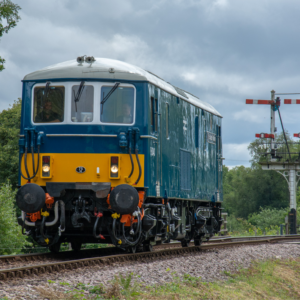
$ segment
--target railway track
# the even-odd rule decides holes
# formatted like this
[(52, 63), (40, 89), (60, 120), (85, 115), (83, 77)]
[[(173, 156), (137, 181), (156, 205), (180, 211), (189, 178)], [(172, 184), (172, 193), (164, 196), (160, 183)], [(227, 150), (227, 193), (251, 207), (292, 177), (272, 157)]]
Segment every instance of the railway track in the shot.
[[(6, 262), (11, 264), (15, 262), (30, 263), (25, 266), (2, 269), (0, 269), (0, 281), (16, 279), (35, 275), (39, 276), (43, 274), (88, 267), (97, 266), (101, 267), (117, 263), (120, 264), (132, 261), (140, 261), (142, 262), (151, 260), (169, 258), (173, 256), (211, 250), (212, 249), (230, 247), (245, 245), (254, 245), (268, 243), (276, 243), (283, 242), (300, 241), (300, 235), (293, 235), (295, 236), (249, 237), (212, 239), (213, 240), (200, 246), (193, 246), (182, 248), (179, 243), (163, 244), (155, 247), (154, 252), (141, 252), (133, 254), (121, 253), (120, 250), (114, 247), (106, 248), (82, 250), (78, 252), (70, 251), (61, 252), (60, 254), (47, 253), (27, 254), (11, 256), (0, 256), (0, 262)], [(34, 264), (38, 259), (40, 264)], [(56, 261), (51, 263), (51, 259)], [(48, 260), (43, 264), (43, 260)]]
[[(56, 253), (47, 252), (37, 253), (32, 253), (17, 255), (12, 255), (0, 256), (0, 269), (2, 269), (3, 265), (10, 265), (17, 262), (34, 262), (48, 260), (63, 260), (78, 259), (83, 257), (87, 258), (90, 257), (111, 255), (120, 253), (124, 253), (114, 246), (112, 247), (101, 248), (93, 249), (85, 249), (77, 252), (71, 251), (67, 251)], [(250, 237), (244, 236), (246, 237), (232, 237), (212, 238), (209, 242), (205, 242), (205, 244), (210, 243), (220, 243), (234, 241), (242, 241), (266, 239), (266, 236)], [(172, 248), (179, 247), (180, 242), (174, 242), (167, 244), (163, 244), (155, 246), (154, 249)], [(287, 237), (289, 236), (268, 236), (268, 238)], [(193, 246), (194, 244), (192, 241), (189, 246)], [(298, 236), (300, 239), (300, 235), (293, 235), (296, 237)]]

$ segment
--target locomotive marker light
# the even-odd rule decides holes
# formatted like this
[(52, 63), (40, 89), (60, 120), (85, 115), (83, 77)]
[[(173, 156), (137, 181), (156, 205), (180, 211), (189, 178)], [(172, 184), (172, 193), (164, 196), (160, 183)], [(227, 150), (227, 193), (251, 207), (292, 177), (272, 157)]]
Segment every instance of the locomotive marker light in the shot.
[[(278, 96), (275, 101), (275, 92), (273, 89), (271, 92), (271, 100), (262, 100), (246, 99), (246, 104), (266, 104), (270, 105), (271, 117), (270, 119), (271, 123), (270, 130), (271, 128), (271, 134), (264, 134), (266, 133), (256, 134), (256, 138), (270, 138), (271, 153), (271, 160), (266, 162), (259, 162), (263, 170), (274, 170), (283, 176), (286, 180), (288, 184), (290, 195), (290, 208), (291, 210), (289, 214), (290, 234), (296, 234), (296, 199), (297, 185), (300, 178), (300, 165), (299, 161), (291, 161), (290, 153), (281, 117), (279, 108), (280, 104), (280, 99)], [(284, 136), (288, 150), (290, 161), (281, 162), (277, 160), (278, 156), (276, 156), (275, 131), (276, 133), (275, 120), (275, 113), (278, 109), (279, 116), (283, 130)], [(284, 104), (300, 104), (300, 99), (284, 99)], [(300, 133), (298, 133), (293, 135), (296, 137), (300, 137)]]

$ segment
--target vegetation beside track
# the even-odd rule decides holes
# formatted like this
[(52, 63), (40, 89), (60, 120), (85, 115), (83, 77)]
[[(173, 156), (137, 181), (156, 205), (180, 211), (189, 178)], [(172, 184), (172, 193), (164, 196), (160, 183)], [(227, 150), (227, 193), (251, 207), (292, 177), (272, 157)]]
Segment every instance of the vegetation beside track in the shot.
[(76, 287), (70, 287), (68, 283), (64, 282), (59, 282), (59, 286), (68, 287), (68, 291), (62, 292), (58, 289), (53, 287), (55, 281), (49, 281), (48, 287), (38, 288), (37, 292), (42, 298), (53, 299), (148, 299), (223, 299), (282, 299), (300, 299), (300, 288), (298, 283), (300, 279), (300, 259), (281, 260), (277, 259), (264, 262), (256, 262), (248, 269), (242, 269), (237, 274), (224, 273), (228, 276), (228, 281), (218, 281), (210, 283), (202, 282), (201, 278), (193, 277), (189, 275), (185, 275), (183, 279), (177, 277), (175, 271), (173, 274), (173, 282), (157, 286), (149, 286), (137, 283), (133, 274), (129, 274), (125, 277), (120, 276), (115, 278), (111, 285), (106, 287), (102, 285), (92, 286), (78, 283)]
[(16, 191), (12, 189), (11, 184), (3, 184), (0, 190), (0, 255), (7, 255), (15, 253), (20, 253), (21, 248), (25, 246), (31, 245), (26, 239), (26, 238), (21, 232), (20, 227), (17, 223), (16, 214), (16, 210), (14, 206), (14, 200)]

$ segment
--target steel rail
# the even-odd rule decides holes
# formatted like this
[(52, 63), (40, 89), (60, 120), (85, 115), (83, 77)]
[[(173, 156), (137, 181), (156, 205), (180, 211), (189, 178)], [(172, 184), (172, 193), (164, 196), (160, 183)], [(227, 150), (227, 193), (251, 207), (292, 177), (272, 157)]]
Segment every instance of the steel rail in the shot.
[(268, 243), (275, 243), (279, 241), (285, 241), (300, 240), (300, 236), (291, 236), (287, 237), (282, 237), (268, 238), (256, 240), (240, 241), (233, 242), (215, 243), (199, 246), (165, 249), (159, 250), (152, 252), (144, 252), (132, 254), (122, 254), (99, 257), (88, 258), (59, 262), (35, 265), (19, 267), (19, 268), (4, 269), (0, 270), (0, 281), (4, 281), (8, 279), (13, 279), (22, 278), (26, 276), (40, 275), (47, 273), (58, 272), (62, 270), (71, 270), (85, 267), (89, 267), (97, 265), (101, 267), (115, 263), (120, 263), (132, 261), (143, 261), (151, 259), (164, 258), (169, 258), (175, 255), (179, 255), (189, 253), (200, 252), (212, 249), (223, 248), (246, 245), (254, 245)]
[[(55, 253), (49, 252), (33, 253), (14, 255), (6, 255), (0, 256), (0, 263), (5, 263), (26, 261), (43, 260), (49, 258), (62, 259), (66, 258), (70, 259), (70, 256), (81, 256), (79, 255), (85, 256), (106, 255), (106, 253), (112, 252), (116, 254), (121, 252), (119, 249), (113, 246), (113, 247), (100, 248), (90, 249), (84, 249), (80, 251), (76, 252), (72, 250)], [(269, 238), (276, 238), (289, 237), (291, 236), (279, 236), (276, 235), (272, 236), (253, 236), (235, 237), (231, 237), (213, 238), (208, 241), (203, 243), (223, 243), (226, 241), (240, 241), (257, 240)], [(172, 248), (177, 247), (181, 243), (177, 241), (172, 243), (162, 244), (154, 246), (155, 249), (164, 248)], [(300, 235), (293, 235), (293, 237), (298, 237), (300, 240)], [(190, 247), (195, 243), (190, 242)]]

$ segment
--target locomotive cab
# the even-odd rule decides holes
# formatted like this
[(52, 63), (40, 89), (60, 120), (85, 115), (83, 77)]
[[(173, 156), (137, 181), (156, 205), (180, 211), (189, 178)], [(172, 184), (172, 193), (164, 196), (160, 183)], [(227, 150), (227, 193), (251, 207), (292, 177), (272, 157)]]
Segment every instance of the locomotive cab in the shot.
[[(220, 230), (221, 221), (222, 184), (220, 179), (221, 169), (221, 116), (213, 107), (174, 87), (153, 74), (131, 65), (119, 61), (97, 58), (91, 61), (86, 58), (55, 65), (27, 75), (23, 81), (23, 95), (20, 140), (20, 187), (16, 197), (17, 204), (23, 212), (19, 220), (23, 233), (32, 236), (40, 245), (47, 246), (53, 251), (58, 251), (61, 242), (70, 242), (75, 250), (80, 249), (82, 243), (111, 243), (119, 247), (133, 251), (140, 245), (146, 250), (151, 249), (152, 245), (174, 239), (180, 240), (185, 247), (193, 237), (197, 245)], [(210, 143), (207, 136), (213, 137)]]

